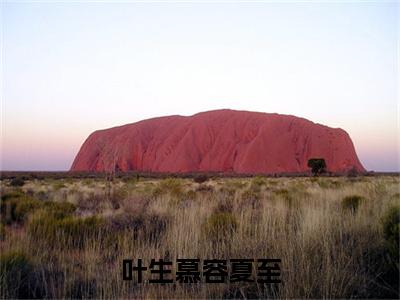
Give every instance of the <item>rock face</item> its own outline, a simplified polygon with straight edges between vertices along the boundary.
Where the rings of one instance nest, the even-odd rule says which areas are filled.
[[[308,172],[307,163],[309,158],[324,158],[330,172],[344,172],[353,168],[360,172],[365,171],[358,158],[349,135],[343,129],[335,129],[293,116],[243,111],[225,110],[217,110],[197,114],[192,116],[169,116],[150,119],[127,125],[96,131],[89,136],[82,146],[71,167],[71,171],[109,171],[113,169],[125,171],[172,172],[215,172],[260,173]]]

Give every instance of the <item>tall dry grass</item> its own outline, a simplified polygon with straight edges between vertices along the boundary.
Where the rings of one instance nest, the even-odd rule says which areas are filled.
[[[271,297],[294,298],[379,298],[398,297],[398,257],[394,259],[385,239],[383,220],[392,207],[400,204],[399,177],[383,177],[333,178],[217,178],[210,180],[171,179],[153,180],[120,180],[113,183],[111,189],[103,179],[31,180],[21,187],[10,187],[7,181],[2,181],[2,223],[12,206],[16,212],[27,206],[23,201],[36,201],[29,212],[4,224],[4,239],[0,241],[1,257],[0,297],[109,298],[248,298]],[[239,258],[281,258],[281,284],[262,285],[255,283],[209,284],[175,284],[163,285],[122,280],[122,260],[128,258],[142,258],[147,267],[152,258],[174,260],[178,258],[222,259]],[[65,202],[69,203],[67,212],[61,215],[59,211]]]

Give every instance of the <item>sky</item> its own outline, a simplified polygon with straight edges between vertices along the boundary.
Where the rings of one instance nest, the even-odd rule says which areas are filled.
[[[148,118],[166,115],[191,115],[198,112],[224,108],[295,115],[332,127],[340,127],[347,131],[353,140],[359,158],[367,170],[382,171],[400,171],[399,92],[399,79],[400,3],[396,1],[271,1],[234,2],[166,1],[153,2],[63,1],[3,1],[1,5],[1,138],[0,142],[1,170],[68,170],[81,145],[90,133],[96,130],[134,122]]]

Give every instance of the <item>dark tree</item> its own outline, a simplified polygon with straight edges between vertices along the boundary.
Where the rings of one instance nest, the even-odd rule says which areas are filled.
[[[326,164],[324,159],[322,158],[312,158],[308,160],[308,167],[312,169],[311,170],[314,176],[316,176],[319,174],[326,172]]]

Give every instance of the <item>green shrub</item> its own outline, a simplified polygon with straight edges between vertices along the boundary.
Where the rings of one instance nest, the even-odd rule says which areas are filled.
[[[241,181],[243,180],[238,179],[235,179],[231,180],[226,180],[224,183],[224,187],[226,187],[228,189],[236,191],[241,189],[245,187],[246,186],[246,182]]]
[[[237,229],[238,223],[235,217],[232,213],[228,212],[214,212],[206,221],[203,226],[203,232],[208,238],[215,239],[219,240],[225,238],[234,233]]]
[[[61,189],[66,187],[66,186],[62,181],[58,181],[56,182],[52,185],[54,190],[57,191]]]
[[[86,178],[81,181],[83,185],[90,187],[93,187],[94,185],[94,180],[89,178]]]
[[[173,195],[179,195],[182,193],[183,187],[181,180],[176,178],[166,178],[168,179],[163,179],[159,184],[159,186],[162,192],[167,192]]]
[[[343,186],[343,183],[341,181],[335,180],[331,180],[333,181],[330,181],[331,188],[339,188]]]
[[[113,188],[108,196],[108,199],[113,209],[117,209],[120,208],[122,201],[128,196],[128,192],[127,188]]]
[[[364,197],[357,195],[349,195],[351,196],[347,196],[342,199],[342,207],[344,210],[348,210],[352,212],[353,214],[356,213],[361,203],[361,202],[365,200]]]
[[[27,215],[37,209],[43,206],[42,202],[36,199],[26,197],[28,198],[24,198],[17,200],[17,201],[15,209],[15,217],[16,221],[24,221]]]
[[[44,202],[43,206],[47,212],[53,216],[55,218],[60,219],[65,217],[70,216],[75,212],[77,208],[74,204],[67,202],[59,202],[47,201],[49,202]]]
[[[9,199],[16,198],[20,198],[24,196],[25,195],[22,191],[18,190],[16,191],[14,191],[6,193],[1,196],[1,200],[3,201],[7,201]]]
[[[297,207],[299,204],[299,202],[294,200],[297,198],[293,197],[293,195],[296,191],[293,190],[289,191],[288,189],[282,188],[283,189],[278,189],[274,190],[274,194],[281,198],[290,210],[291,209]]]
[[[28,256],[22,252],[16,251],[4,253],[0,257],[0,298],[31,298],[40,297],[34,283],[34,268]]]
[[[77,203],[78,208],[83,211],[87,211],[97,213],[95,212],[99,212],[100,209],[107,200],[107,199],[106,195],[92,192],[86,197],[83,197],[80,193],[79,196],[79,200]]]
[[[251,185],[253,186],[256,186],[261,187],[261,186],[266,184],[266,182],[264,178],[260,176],[258,176],[254,177],[251,181]]]
[[[225,186],[223,186],[219,189],[219,193],[231,199],[235,196],[237,189],[229,185]]]
[[[172,198],[170,203],[173,205],[177,205],[181,203],[182,200],[184,200],[185,194],[184,187],[181,180],[177,178],[167,178],[160,181],[154,190],[152,190],[152,195],[155,197],[162,195],[167,194]]]
[[[391,206],[387,211],[382,219],[383,226],[383,230],[385,241],[385,243],[389,253],[395,262],[397,262],[397,266],[399,263],[399,252],[400,220],[400,206]]]
[[[317,179],[313,182],[316,182],[319,186],[320,187],[324,189],[333,189],[340,188],[343,184],[343,183],[337,180],[333,180],[330,178],[321,178]]]
[[[71,247],[82,248],[85,244],[88,241],[99,237],[104,228],[104,224],[103,219],[93,216],[94,217],[80,218],[71,216],[67,216],[62,218],[57,218],[44,210],[35,214],[28,225],[28,232],[33,239],[37,241],[42,241],[52,247],[58,246],[63,247]]]
[[[319,179],[316,181],[319,186],[320,187],[324,189],[332,188],[331,187],[331,185],[329,181],[327,180],[329,179]]]
[[[273,179],[268,179],[266,182],[267,185],[271,186],[275,186],[279,184],[279,182],[277,180]]]
[[[23,195],[16,194],[16,197],[6,197],[6,200],[3,200],[0,207],[2,220],[4,223],[9,224],[13,222],[23,222],[26,218],[28,214],[43,206],[42,202],[36,199]]]
[[[59,218],[71,215],[76,209],[76,208],[73,204],[65,202],[43,201],[30,197],[20,193],[14,193],[10,194],[7,194],[2,197],[1,209],[1,213],[2,221],[7,224],[14,222],[22,222],[26,221],[28,215],[33,213],[39,209],[44,209],[55,217]]]
[[[260,201],[261,197],[260,188],[255,187],[253,186],[243,192],[241,196],[242,201],[249,204],[250,205],[254,208],[256,208]]]
[[[19,177],[12,179],[10,182],[10,186],[19,187],[23,186],[25,184],[25,180],[21,178],[17,178]]]

